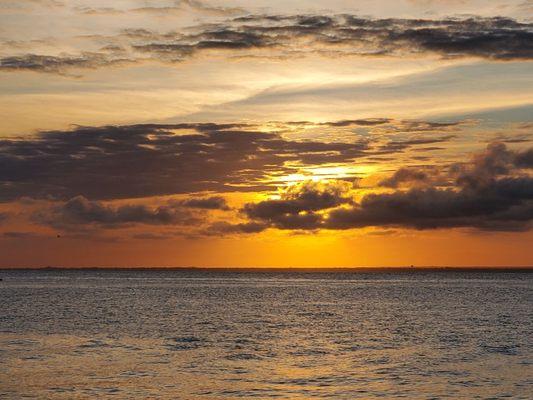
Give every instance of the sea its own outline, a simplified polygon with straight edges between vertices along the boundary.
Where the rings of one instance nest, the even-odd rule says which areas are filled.
[[[330,270],[100,269],[74,270],[47,269],[43,270],[0,270],[0,399],[416,399],[533,399],[533,270],[477,270],[427,269]]]

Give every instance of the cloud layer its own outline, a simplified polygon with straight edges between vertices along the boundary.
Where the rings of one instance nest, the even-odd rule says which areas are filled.
[[[453,188],[427,187],[366,194],[357,202],[349,206],[337,206],[351,203],[348,197],[330,195],[331,189],[314,183],[297,186],[280,199],[248,204],[243,208],[244,214],[251,220],[262,223],[266,227],[307,230],[330,229],[339,230],[369,227],[392,227],[422,229],[453,228],[462,227],[496,231],[520,231],[530,229],[533,216],[533,178],[528,170],[533,167],[529,162],[532,149],[521,152],[510,151],[502,143],[495,143],[488,146],[485,152],[478,154],[468,163],[455,165],[450,172],[457,185]],[[429,180],[424,172],[401,169],[385,182],[385,186],[396,187],[399,180]],[[319,201],[325,198],[329,201]]]
[[[366,141],[341,142],[299,141],[284,139],[279,133],[267,133],[254,130],[254,125],[240,124],[206,124],[144,125],[93,127],[81,127],[71,131],[57,131],[43,132],[33,139],[8,139],[0,141],[0,201],[9,201],[21,197],[67,199],[80,195],[93,200],[129,198],[179,194],[203,191],[251,191],[272,188],[272,183],[265,182],[271,177],[293,172],[296,168],[287,166],[288,162],[304,165],[332,162],[348,162],[362,156],[369,146]],[[205,209],[210,205],[203,203]]]
[[[518,22],[512,19],[499,17],[490,18],[472,17],[468,18],[424,19],[375,19],[349,15],[247,15],[226,20],[222,22],[199,25],[181,32],[174,31],[161,33],[145,29],[126,29],[116,36],[94,35],[95,42],[100,44],[100,51],[82,51],[78,54],[11,54],[0,59],[0,70],[27,70],[43,72],[62,73],[73,69],[96,68],[153,60],[176,63],[206,52],[223,52],[232,57],[254,56],[278,58],[298,57],[312,53],[333,56],[385,56],[389,57],[404,56],[436,55],[444,58],[475,57],[500,61],[533,59],[533,24]]]

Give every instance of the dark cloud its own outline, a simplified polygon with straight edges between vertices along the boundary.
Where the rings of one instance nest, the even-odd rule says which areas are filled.
[[[379,146],[378,151],[379,153],[383,154],[401,152],[413,146],[424,145],[448,142],[456,137],[455,135],[448,135],[440,137],[422,137],[414,138],[398,141],[389,141],[389,142]]]
[[[8,239],[31,239],[45,237],[45,236],[35,232],[15,231],[9,231],[1,233],[1,236]]]
[[[77,196],[59,205],[54,206],[46,210],[38,211],[33,218],[40,223],[61,229],[84,229],[91,225],[101,227],[111,228],[137,224],[158,225],[186,225],[197,222],[196,218],[179,204],[170,202],[156,207],[150,207],[144,204],[108,205],[98,201],[91,201],[82,196]]]
[[[390,177],[381,181],[380,186],[388,187],[392,188],[396,188],[403,183],[424,183],[428,181],[429,177],[427,173],[423,171],[417,169],[407,168],[400,168]]]
[[[127,30],[115,37],[97,37],[100,44],[103,40],[107,46],[125,45],[127,57],[119,60],[111,53],[82,53],[78,55],[59,56],[30,54],[0,58],[0,70],[28,70],[57,73],[70,69],[106,67],[121,62],[137,62],[149,59],[170,62],[180,62],[202,52],[213,50],[226,50],[236,56],[256,55],[276,58],[298,56],[308,53],[343,56],[397,56],[429,54],[436,54],[445,58],[474,57],[503,61],[533,59],[533,24],[500,17],[489,18],[473,17],[469,18],[423,19],[374,19],[348,15],[247,15],[219,23],[198,25],[184,32],[170,32],[162,33],[141,29]],[[237,10],[209,7],[194,1],[182,2],[190,8],[217,11],[222,14],[236,12]],[[86,9],[85,13],[117,12],[113,9]],[[145,7],[144,12],[163,11],[152,7]],[[131,34],[135,31],[142,31],[143,35]]]
[[[320,123],[320,125],[335,127],[358,126],[373,126],[385,124],[392,122],[392,120],[387,118],[367,118],[369,119],[346,120],[337,121]]]
[[[267,223],[255,222],[238,223],[234,224],[227,222],[222,221],[211,224],[208,228],[202,231],[202,234],[206,236],[216,236],[223,235],[244,233],[249,234],[262,232],[270,226]]]
[[[533,149],[530,149],[523,152],[519,152],[515,157],[514,161],[515,165],[521,168],[533,168]]]
[[[369,145],[365,142],[333,143],[317,141],[297,141],[285,139],[278,134],[255,131],[253,125],[237,124],[204,124],[145,125],[92,127],[81,127],[71,131],[54,131],[44,132],[33,138],[0,140],[0,201],[8,201],[21,197],[67,199],[80,195],[92,200],[103,200],[189,193],[205,191],[225,192],[232,191],[252,191],[272,189],[272,184],[264,183],[270,178],[298,171],[298,167],[288,167],[287,162],[304,165],[326,162],[350,162],[366,154]],[[199,202],[195,206],[216,206],[218,199]]]
[[[322,218],[323,217],[315,212],[332,208],[345,204],[349,204],[353,202],[348,192],[350,184],[341,181],[331,182],[314,182],[310,181],[290,187],[282,194],[280,199],[276,200],[267,200],[256,203],[250,203],[245,206],[242,211],[248,218],[282,229],[316,229]]]
[[[226,211],[230,209],[226,202],[224,198],[220,196],[213,196],[206,198],[193,198],[181,201],[177,203],[187,207],[200,209],[213,210],[222,210]]]
[[[132,60],[121,58],[117,58],[104,53],[86,52],[79,55],[72,55],[50,56],[45,55],[29,54],[18,56],[5,57],[0,59],[0,70],[11,71],[21,70],[63,74],[66,70],[73,69],[93,69],[103,67],[120,65],[132,62]]]
[[[431,188],[425,189],[412,189],[406,192],[399,192],[384,194],[373,194],[365,196],[357,208],[333,210],[324,224],[327,229],[347,229],[370,226],[395,227],[402,227],[418,229],[429,229],[459,227],[468,227],[489,230],[507,230],[516,231],[530,229],[533,213],[533,179],[523,178],[497,181],[480,191],[472,192],[465,190],[456,191],[449,189],[443,190]]]
[[[484,152],[475,155],[470,163],[452,165],[452,172],[457,175],[457,182],[462,186],[474,189],[484,186],[492,182],[498,176],[508,174],[511,169],[515,168],[516,164],[516,158],[521,156],[522,153],[514,152],[508,149],[504,143],[499,142],[495,142],[489,144]]]
[[[506,18],[481,18],[429,20],[419,19],[371,19],[348,15],[336,15],[332,16],[318,15],[272,16],[252,15],[233,19],[222,24],[210,25],[194,34],[177,36],[172,38],[160,36],[158,41],[137,46],[138,50],[166,57],[172,54],[175,60],[207,48],[241,49],[274,47],[302,52],[301,48],[296,44],[300,40],[306,41],[310,47],[310,51],[331,50],[348,55],[386,55],[391,56],[405,54],[436,53],[446,57],[457,57],[472,56],[500,60],[529,59],[533,58],[533,40],[532,24],[522,23]]]
[[[470,162],[458,166],[451,174],[456,177],[456,188],[441,189],[437,187],[415,188],[384,193],[373,193],[365,195],[358,203],[352,203],[347,196],[328,196],[332,201],[311,201],[309,205],[301,200],[310,189],[305,186],[295,186],[289,195],[284,195],[278,200],[271,200],[246,205],[243,210],[245,214],[250,220],[260,222],[279,229],[297,229],[306,230],[329,229],[348,229],[368,227],[391,227],[421,229],[454,228],[473,228],[495,231],[521,231],[530,229],[533,216],[533,177],[522,172],[523,159],[528,160],[531,149],[521,152],[512,151],[500,143],[493,143],[483,152],[474,156]],[[394,187],[406,180],[428,180],[428,176],[406,169],[401,169],[385,182],[386,186]],[[321,199],[324,192],[314,190],[314,198]]]

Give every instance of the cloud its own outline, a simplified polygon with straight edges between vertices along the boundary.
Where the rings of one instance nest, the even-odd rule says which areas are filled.
[[[349,195],[349,190],[351,186],[348,182],[336,181],[315,182],[310,181],[291,186],[281,194],[281,198],[277,200],[267,200],[256,203],[250,203],[245,206],[242,211],[248,218],[262,222],[281,229],[311,229],[316,228],[322,217],[315,212],[339,206],[343,204],[350,204],[353,200]]]
[[[533,59],[533,25],[502,17],[485,18],[479,17],[434,19],[375,19],[346,14],[340,15],[250,15],[227,19],[221,22],[209,24],[201,24],[181,32],[172,31],[163,33],[141,29],[143,35],[131,35],[134,30],[128,29],[116,36],[97,36],[98,43],[105,42],[104,47],[123,45],[126,52],[125,59],[116,60],[114,54],[82,52],[78,55],[9,55],[0,59],[0,70],[28,70],[44,72],[62,73],[70,69],[109,67],[118,63],[152,60],[174,63],[183,61],[201,53],[225,51],[230,57],[241,56],[256,56],[289,58],[313,53],[329,56],[400,57],[407,56],[436,55],[446,58],[472,57],[503,61]],[[223,14],[241,12],[237,9],[211,7],[195,1],[186,1],[177,6]],[[118,12],[114,9],[86,9],[85,13]],[[153,7],[144,7],[136,12],[158,12],[163,11]]]
[[[70,131],[45,131],[32,138],[0,140],[0,201],[8,201],[22,197],[65,200],[80,195],[92,200],[120,199],[210,191],[221,192],[270,190],[274,187],[268,180],[297,171],[303,165],[326,162],[351,162],[365,155],[369,143],[355,139],[351,142],[298,141],[283,138],[280,134],[259,132],[252,124],[205,124],[141,125],[93,127],[80,127]],[[216,199],[191,202],[190,206],[205,207],[222,205]]]
[[[17,10],[29,8],[33,6],[48,7],[46,8],[54,7],[54,8],[58,7],[62,7],[65,5],[63,1],[53,0],[4,0],[0,5],[0,11],[4,9],[9,10]]]
[[[221,16],[230,16],[245,13],[244,9],[237,7],[219,7],[209,5],[201,1],[193,0],[179,0],[170,5],[152,6],[147,5],[143,7],[132,8],[128,9],[119,9],[111,7],[75,7],[76,12],[86,15],[117,15],[122,14],[137,13],[161,16],[174,16],[177,14],[183,14],[187,12],[193,12],[206,15]]]
[[[171,203],[154,207],[141,204],[129,204],[116,206],[108,205],[98,201],[91,201],[82,196],[77,196],[61,204],[53,206],[48,209],[39,211],[34,215],[34,219],[43,224],[62,229],[84,229],[91,225],[100,227],[113,228],[136,224],[157,225],[187,225],[198,221],[194,216],[177,203]]]
[[[176,60],[206,49],[230,49],[273,48],[282,49],[285,54],[306,52],[333,51],[340,55],[379,56],[394,56],[412,54],[434,53],[448,58],[469,56],[501,60],[528,59],[533,58],[532,25],[505,18],[487,18],[473,17],[465,19],[443,19],[439,20],[409,19],[372,19],[349,15],[298,15],[292,16],[270,15],[249,15],[199,29],[197,33],[168,37],[159,36],[158,41],[137,46],[137,50]],[[302,48],[302,41],[306,46]]]
[[[226,202],[224,198],[220,196],[214,196],[206,198],[193,198],[177,202],[177,204],[180,204],[185,207],[201,209],[212,210],[222,210],[226,211],[230,209]]]
[[[324,224],[325,229],[348,229],[372,226],[385,227],[396,227],[420,229],[453,228],[458,227],[477,228],[486,230],[509,231],[518,231],[530,229],[533,216],[533,179],[523,178],[497,181],[480,191],[472,192],[467,190],[437,189],[433,188],[423,189],[412,189],[408,191],[383,194],[372,194],[365,196],[356,208],[332,210]]]
[[[523,152],[520,152],[515,156],[514,161],[515,165],[522,168],[533,168],[533,149],[530,149]]]
[[[492,182],[498,176],[508,174],[512,169],[517,168],[527,167],[528,155],[532,149],[522,152],[516,152],[509,150],[505,144],[500,142],[495,142],[489,144],[484,152],[474,155],[471,161],[465,164],[457,164],[452,167],[452,172],[457,174],[457,182],[462,186],[474,189],[482,187]]]
[[[205,236],[222,236],[234,234],[243,234],[241,233],[250,234],[259,233],[267,229],[269,225],[265,223],[257,222],[236,223],[234,224],[223,221],[221,221],[212,224],[202,231],[201,234]]]
[[[0,59],[0,70],[9,71],[20,71],[22,70],[29,71],[64,74],[66,70],[75,69],[94,69],[104,67],[122,65],[133,61],[122,58],[117,58],[108,54],[91,52],[85,52],[79,55],[71,55],[49,56],[45,55],[29,54],[18,56],[5,57]]]
[[[423,183],[428,182],[429,178],[428,174],[424,171],[413,169],[403,167],[398,170],[390,177],[385,179],[380,182],[380,186],[388,187],[392,188],[396,188],[404,183]]]
[[[1,237],[8,239],[29,239],[40,238],[45,237],[45,236],[35,232],[15,231],[8,231],[6,232],[1,233]]]
[[[501,143],[494,143],[489,145],[485,151],[475,155],[470,162],[451,169],[451,177],[456,177],[456,188],[431,187],[366,194],[356,203],[350,200],[348,192],[333,192],[329,189],[303,185],[293,187],[279,198],[246,205],[242,210],[248,219],[281,229],[317,230],[321,229],[340,230],[369,227],[427,229],[448,228],[472,228],[494,231],[522,231],[530,229],[533,216],[533,179],[523,168],[530,168],[528,163],[523,164],[523,158],[528,160],[532,148],[522,152],[511,150]],[[403,168],[383,184],[393,188],[405,180],[427,180],[427,176]]]

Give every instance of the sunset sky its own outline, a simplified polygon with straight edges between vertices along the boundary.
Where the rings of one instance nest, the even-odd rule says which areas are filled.
[[[83,266],[317,266],[533,266],[533,0],[227,0],[114,0],[2,0],[0,8],[0,267]]]

